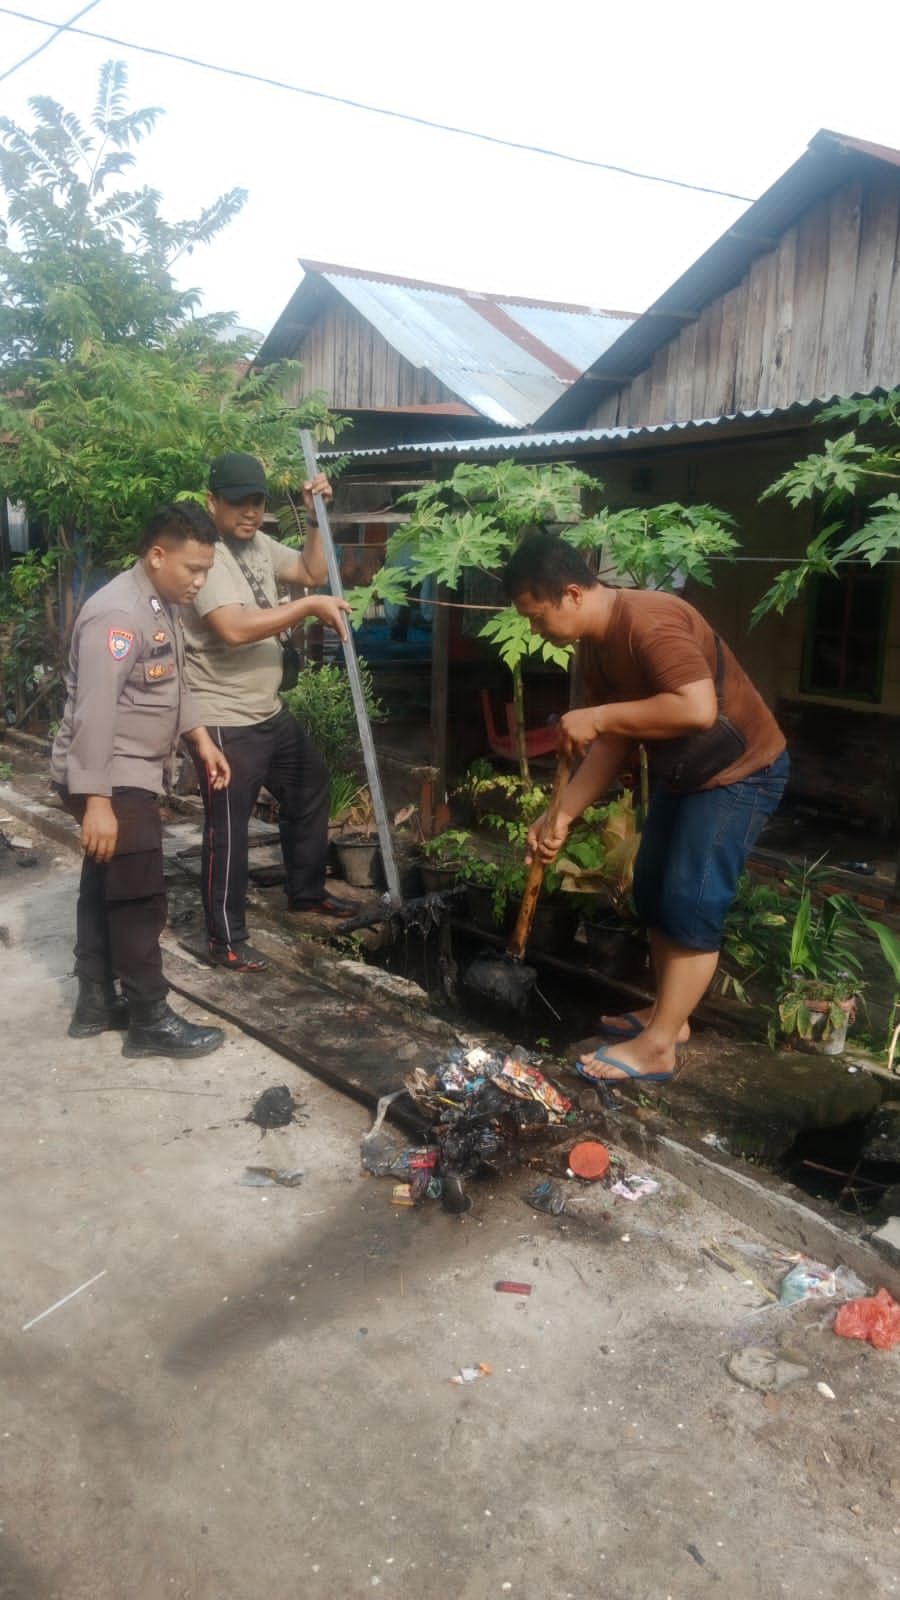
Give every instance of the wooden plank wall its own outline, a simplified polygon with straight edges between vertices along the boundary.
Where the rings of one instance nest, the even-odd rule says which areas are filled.
[[[590,426],[638,425],[709,417],[900,384],[900,171],[893,168],[844,185],[809,209],[781,238],[776,248],[756,258],[740,283],[706,307],[695,322],[687,325],[629,385],[599,402],[586,422]]]
[[[458,398],[427,370],[416,368],[398,353],[368,321],[335,294],[333,301],[315,323],[296,353],[303,366],[301,393],[323,391],[334,408],[367,409],[452,402]]]

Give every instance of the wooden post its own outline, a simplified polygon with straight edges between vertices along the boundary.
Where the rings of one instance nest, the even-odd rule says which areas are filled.
[[[435,789],[437,806],[446,800],[448,777],[447,753],[448,749],[449,658],[449,609],[445,603],[449,593],[445,585],[438,584],[436,591],[432,625],[431,696],[431,765],[436,770]]]

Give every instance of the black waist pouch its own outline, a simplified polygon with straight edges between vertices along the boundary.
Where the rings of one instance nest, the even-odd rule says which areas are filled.
[[[662,741],[653,748],[649,758],[650,773],[655,780],[664,782],[669,789],[679,793],[693,792],[701,789],[719,773],[738,761],[746,751],[746,740],[740,731],[720,709],[716,722],[710,728],[678,738]],[[715,683],[718,703],[721,709],[724,674],[724,664],[719,637],[716,636],[717,667]]]
[[[293,689],[298,681],[300,669],[300,654],[290,639],[282,637],[282,677],[279,692],[283,692]]]

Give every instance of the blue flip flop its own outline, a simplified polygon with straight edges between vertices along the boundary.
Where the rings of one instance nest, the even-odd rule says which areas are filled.
[[[621,1028],[600,1022],[597,1032],[611,1038],[626,1041],[637,1037],[644,1029],[645,1025],[633,1012],[623,1013],[622,1020],[629,1026]]]
[[[613,1067],[625,1074],[627,1079],[642,1082],[655,1083],[671,1081],[675,1076],[674,1072],[656,1073],[644,1073],[609,1054],[603,1048],[594,1052],[593,1060]],[[618,1080],[599,1076],[586,1070],[580,1062],[575,1062],[575,1071],[584,1079],[595,1086],[599,1084],[615,1085]]]

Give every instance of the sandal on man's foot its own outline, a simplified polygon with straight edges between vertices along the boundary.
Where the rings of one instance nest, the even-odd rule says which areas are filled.
[[[601,1020],[598,1026],[598,1033],[606,1037],[627,1041],[636,1037],[644,1031],[645,1025],[634,1013],[629,1012],[608,1022]]]
[[[218,944],[213,941],[209,941],[209,960],[211,964],[236,973],[247,972],[258,972],[266,969],[269,961],[247,941],[235,946]]]
[[[591,1059],[603,1066],[612,1067],[624,1075],[620,1078],[609,1077],[602,1074],[589,1071],[580,1061],[575,1064],[575,1070],[583,1079],[596,1086],[599,1082],[611,1085],[633,1082],[659,1083],[671,1081],[675,1075],[674,1071],[658,1073],[646,1073],[611,1055],[604,1049],[598,1049]]]

